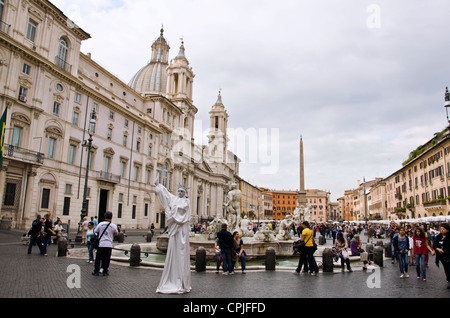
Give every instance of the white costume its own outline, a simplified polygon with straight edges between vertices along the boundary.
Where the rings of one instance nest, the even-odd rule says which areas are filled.
[[[163,273],[158,287],[155,292],[167,294],[180,294],[190,292],[191,288],[190,257],[189,234],[190,229],[189,225],[190,217],[190,201],[185,197],[179,197],[172,194],[162,185],[158,183],[156,190],[158,197],[165,211],[166,221],[168,226],[169,240]]]

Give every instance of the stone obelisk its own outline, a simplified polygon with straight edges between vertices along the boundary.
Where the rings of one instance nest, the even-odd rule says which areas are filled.
[[[299,206],[306,206],[307,201],[306,198],[305,182],[304,175],[304,160],[303,147],[303,143],[302,136],[300,136],[300,187],[298,196],[298,200]]]

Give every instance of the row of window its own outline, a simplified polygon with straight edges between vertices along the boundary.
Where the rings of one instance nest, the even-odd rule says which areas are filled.
[[[425,192],[420,195],[419,194],[414,197],[410,196],[409,200],[405,200],[402,202],[397,203],[397,207],[405,207],[408,203],[412,206],[419,205],[421,204],[420,197],[422,201],[422,204],[435,200],[443,200],[447,198],[447,193],[450,193],[450,187],[446,188],[444,187],[439,189],[435,189],[429,192]]]

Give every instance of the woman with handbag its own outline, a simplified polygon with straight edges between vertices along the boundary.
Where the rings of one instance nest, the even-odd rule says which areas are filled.
[[[312,229],[311,229],[308,221],[303,221],[301,225],[303,229],[301,233],[301,240],[305,243],[303,248],[302,253],[305,253],[310,273],[312,276],[316,276],[318,274],[319,270],[316,262],[314,257],[314,253],[316,248],[314,242],[314,237],[313,239],[314,233]]]
[[[447,281],[447,289],[450,289],[450,239],[448,233],[450,229],[450,226],[447,222],[441,225],[440,234],[436,236],[434,243],[434,248],[436,252],[436,265],[439,266],[439,262],[441,262],[443,266]]]
[[[345,270],[345,265],[347,265],[347,268],[348,272],[352,272],[352,270],[350,264],[349,254],[347,250],[348,246],[346,239],[344,237],[342,232],[340,230],[337,235],[335,243],[335,247],[338,253],[341,260],[341,271],[344,272]]]

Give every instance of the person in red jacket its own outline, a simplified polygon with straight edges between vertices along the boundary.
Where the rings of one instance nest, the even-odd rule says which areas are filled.
[[[433,256],[435,253],[433,249],[429,246],[427,238],[423,229],[417,226],[414,231],[414,235],[413,239],[414,243],[414,250],[416,265],[416,271],[418,279],[422,278],[424,282],[426,279],[426,256],[429,250]]]

